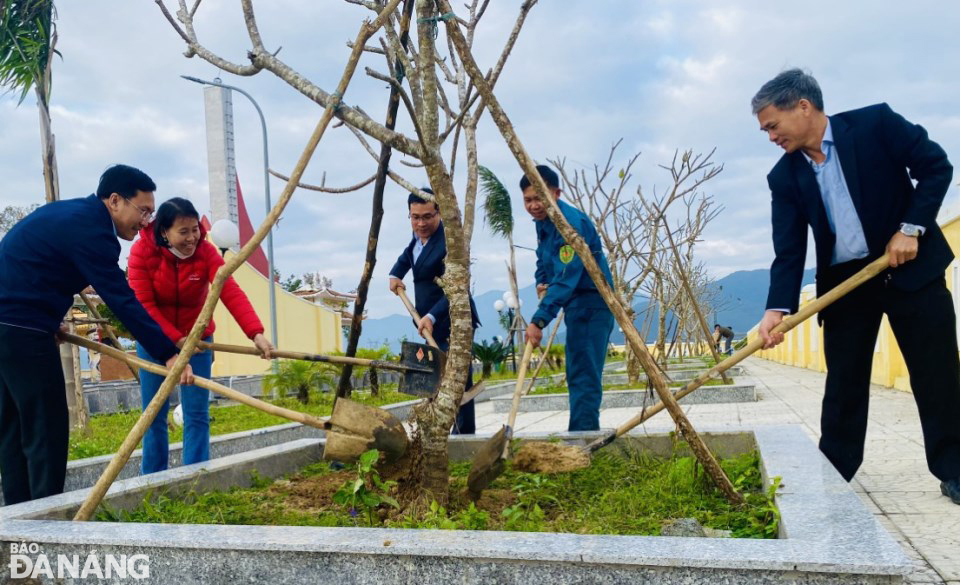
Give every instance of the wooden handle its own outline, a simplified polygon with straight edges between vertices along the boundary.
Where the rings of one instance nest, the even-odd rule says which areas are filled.
[[[772,329],[771,333],[786,333],[862,284],[878,275],[889,267],[889,256],[884,254],[842,283],[803,307],[795,314],[784,318],[782,322]],[[674,394],[675,399],[679,400],[701,387],[704,383],[737,364],[763,347],[763,341],[759,336],[729,357],[694,379]],[[591,443],[587,448],[591,453],[608,444],[666,408],[662,401],[641,412],[616,429],[614,433]]]
[[[319,418],[299,412],[280,407],[257,399],[207,379],[195,376],[194,385],[201,387],[264,412],[320,429],[324,429],[324,419]],[[130,365],[165,377],[168,372],[167,368],[128,354],[123,351],[71,334],[61,334],[62,339],[83,347],[109,355]]]
[[[508,427],[511,433],[515,423],[519,407],[520,400],[522,393],[525,376],[532,353],[533,347],[531,341],[526,341],[515,388],[511,409],[508,420]],[[505,449],[505,457],[506,455],[506,447]]]
[[[533,388],[541,370],[548,357],[548,353],[553,343],[554,339],[563,320],[564,311],[562,308],[557,315],[555,324],[547,343],[546,347],[542,349],[542,358],[534,372],[527,387],[523,393],[523,395],[527,395]]]
[[[401,299],[414,321],[419,325],[421,317],[417,312],[415,308],[406,295],[404,287],[397,287],[397,294]],[[429,345],[439,350],[440,349],[430,332],[425,330],[423,333]]]
[[[372,367],[384,370],[409,371],[429,371],[424,368],[417,368],[385,360],[376,360],[343,356],[335,356],[275,349],[271,351],[271,357],[338,364],[349,364],[364,367]],[[254,347],[199,341],[198,347],[215,351],[247,355],[261,356],[260,351]]]

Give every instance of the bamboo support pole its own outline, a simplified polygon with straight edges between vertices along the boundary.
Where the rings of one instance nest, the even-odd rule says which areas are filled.
[[[74,517],[78,521],[87,521],[92,517],[107,491],[122,469],[179,380],[203,332],[210,320],[226,280],[258,247],[279,219],[301,179],[306,168],[335,113],[354,73],[367,41],[384,23],[397,7],[401,0],[390,0],[373,22],[365,21],[362,25],[352,52],[334,95],[334,99],[330,100],[298,161],[284,190],[275,205],[251,239],[218,270],[201,311],[174,364],[158,391],[138,420]]]
[[[537,171],[535,162],[526,151],[484,75],[475,61],[456,19],[444,20],[448,36],[460,57],[462,65],[480,93],[505,141],[526,175],[533,181],[552,221],[583,262],[586,269],[610,308],[658,393],[693,452],[715,484],[724,494],[730,502],[738,505],[744,502],[743,496],[739,494],[671,394],[664,379],[657,371],[652,358],[625,310],[604,278],[591,251],[582,238],[565,219],[556,202]],[[436,0],[441,13],[453,12],[449,0]]]
[[[206,389],[225,397],[270,414],[320,429],[324,429],[325,420],[314,416],[277,406],[252,397],[211,380],[195,376],[195,385]],[[76,335],[68,334],[62,336],[64,340],[76,345],[111,356],[126,363],[132,367],[165,376],[168,374],[168,369],[164,367],[138,357],[129,355],[122,351],[84,338]]]
[[[103,319],[97,308],[85,293],[81,292],[79,295],[88,308],[95,319],[104,322],[103,329],[115,347],[120,348],[121,346],[119,340],[114,332],[113,327],[107,324],[107,320]],[[131,366],[128,362],[124,362],[130,370],[133,375],[135,380],[139,381],[139,375],[136,369]]]
[[[785,333],[819,312],[852,290],[879,274],[889,266],[889,257],[885,254],[850,278],[799,310],[796,314],[786,317],[779,325],[772,329],[771,333]],[[763,347],[763,340],[758,337],[727,358],[685,385],[673,395],[676,400],[682,399],[722,372],[736,365]],[[593,453],[665,409],[662,401],[646,409],[617,428],[615,432],[588,445],[586,449]]]

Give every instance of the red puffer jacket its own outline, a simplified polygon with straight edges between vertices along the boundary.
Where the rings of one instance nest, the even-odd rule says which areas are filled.
[[[206,231],[201,224],[201,241],[191,258],[180,260],[168,249],[157,246],[152,224],[140,232],[140,237],[132,247],[128,262],[128,273],[129,283],[137,298],[170,339],[175,342],[188,335],[200,313],[207,296],[210,285],[217,271],[224,261],[215,246],[206,239]],[[249,339],[265,330],[248,299],[231,276],[223,288],[221,299]],[[211,320],[202,337],[207,337],[215,331],[215,323]]]

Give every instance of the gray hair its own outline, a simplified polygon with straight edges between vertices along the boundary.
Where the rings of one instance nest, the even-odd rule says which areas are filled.
[[[780,110],[789,110],[794,108],[801,99],[806,99],[818,110],[822,112],[824,108],[822,95],[819,85],[816,80],[810,73],[794,68],[782,72],[774,78],[763,85],[751,101],[752,111],[754,116],[771,104]]]

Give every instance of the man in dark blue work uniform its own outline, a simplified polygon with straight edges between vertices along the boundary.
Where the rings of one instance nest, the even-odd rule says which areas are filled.
[[[63,492],[68,454],[69,427],[64,378],[55,335],[76,294],[90,284],[150,354],[172,366],[179,351],[138,302],[118,264],[121,248],[116,238],[133,240],[139,230],[148,224],[154,212],[154,182],[141,170],[118,164],[103,173],[95,196],[53,202],[34,211],[11,229],[0,241],[0,477],[6,506]],[[193,384],[192,370],[188,364],[181,377],[181,383]]]
[[[544,329],[563,307],[567,331],[565,348],[570,409],[569,431],[599,430],[599,411],[602,395],[602,374],[609,338],[614,322],[613,316],[584,267],[583,262],[566,242],[547,215],[546,209],[528,178],[524,176],[520,182],[525,208],[534,220],[538,239],[536,280],[538,293],[546,291],[526,331],[527,338],[535,347],[540,344]],[[597,231],[591,220],[581,211],[559,199],[560,192],[558,175],[546,165],[538,165],[537,169],[570,225],[582,236],[604,274],[608,284],[612,284],[612,276]]]
[[[408,198],[408,207],[413,233],[412,239],[390,271],[389,291],[396,293],[398,288],[405,288],[402,279],[412,269],[414,283],[415,307],[421,318],[417,326],[419,332],[429,331],[442,351],[448,351],[451,324],[449,314],[449,302],[436,280],[444,274],[445,268],[446,244],[444,230],[436,203],[427,201],[412,192]],[[474,400],[459,407],[453,430],[453,434],[475,434],[475,423]],[[474,329],[480,324],[472,296],[470,302]],[[472,388],[472,370],[468,375],[466,389]],[[429,188],[423,188],[425,192],[433,194]]]

